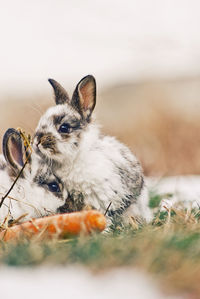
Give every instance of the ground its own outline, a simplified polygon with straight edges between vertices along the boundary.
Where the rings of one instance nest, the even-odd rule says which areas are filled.
[[[199,264],[200,260],[200,212],[197,210],[172,209],[159,212],[158,208],[162,198],[158,194],[154,194],[150,200],[150,206],[153,210],[155,215],[153,221],[148,224],[141,223],[133,219],[130,227],[115,226],[110,233],[102,234],[94,234],[87,236],[72,237],[61,240],[53,240],[49,241],[40,239],[31,240],[22,240],[16,244],[2,242],[0,250],[0,261],[2,266],[26,268],[25,272],[18,270],[18,279],[25,274],[26,279],[34,277],[34,273],[40,276],[49,277],[51,282],[53,276],[58,283],[63,280],[57,280],[61,272],[66,278],[66,293],[69,285],[69,291],[79,286],[75,286],[74,276],[77,276],[77,282],[80,286],[80,292],[82,287],[80,281],[85,281],[86,292],[90,299],[93,293],[90,288],[92,285],[95,290],[101,289],[102,283],[108,291],[107,297],[111,298],[111,290],[106,286],[106,282],[111,284],[115,290],[113,293],[120,292],[117,281],[121,281],[130,296],[132,291],[139,292],[136,286],[140,285],[144,286],[137,298],[149,298],[152,291],[152,298],[165,298],[165,296],[180,296],[186,298],[199,298],[200,294],[200,288],[199,284],[200,270]],[[14,277],[17,270],[10,271],[6,270],[4,279],[6,280],[7,273]],[[47,283],[43,277],[44,285]],[[116,279],[109,279],[114,276]]]

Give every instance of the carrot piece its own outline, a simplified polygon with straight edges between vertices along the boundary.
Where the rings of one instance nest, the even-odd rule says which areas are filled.
[[[82,232],[87,234],[93,231],[101,231],[105,229],[106,225],[106,221],[104,216],[100,212],[93,210],[85,211],[71,213],[59,214],[51,216],[48,216],[41,218],[32,219],[31,221],[25,222],[21,224],[15,225],[1,232],[0,233],[0,239],[4,241],[15,240],[19,239],[20,237],[24,237],[31,238],[40,234],[45,233],[46,238],[61,237],[67,234],[72,235],[77,235]]]

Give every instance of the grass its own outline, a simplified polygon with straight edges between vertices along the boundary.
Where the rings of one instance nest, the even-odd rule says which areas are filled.
[[[200,215],[199,211],[187,211],[175,209],[164,212],[158,212],[156,207],[159,203],[159,197],[154,194],[151,198],[150,205],[154,208],[155,216],[151,224],[137,224],[127,227],[116,226],[109,234],[93,234],[90,236],[81,236],[64,240],[36,241],[22,240],[16,244],[12,243],[2,243],[0,250],[0,263],[9,266],[35,266],[44,264],[55,265],[69,265],[74,264],[83,265],[95,272],[117,267],[129,267],[138,268],[153,275],[160,283],[164,291],[175,293],[187,293],[195,295],[200,295],[200,286],[199,282],[200,272]]]

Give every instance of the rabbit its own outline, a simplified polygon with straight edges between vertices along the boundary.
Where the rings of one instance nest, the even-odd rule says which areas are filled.
[[[76,87],[71,99],[63,87],[53,79],[48,79],[54,91],[56,106],[50,107],[41,118],[35,131],[33,142],[33,148],[45,161],[51,161],[53,173],[61,177],[65,185],[70,200],[76,209],[82,203],[105,213],[110,222],[118,218],[127,223],[128,216],[137,216],[147,221],[151,221],[152,215],[148,205],[148,195],[144,180],[142,168],[138,160],[127,147],[112,137],[101,135],[99,127],[92,116],[96,101],[96,83],[95,79],[92,75],[88,75],[80,80]],[[68,201],[66,201],[66,211],[68,211]]]
[[[17,130],[10,128],[5,133],[3,137],[3,153],[0,157],[0,193],[2,198],[10,188],[27,158],[29,158],[27,163],[22,173],[18,179],[12,190],[5,199],[0,209],[0,222],[2,223],[7,216],[10,221],[15,220],[24,214],[28,214],[21,219],[24,221],[34,217],[34,218],[57,213],[59,208],[65,203],[65,199],[66,197],[61,180],[52,173],[50,166],[41,159],[38,155],[33,152],[30,159],[25,152],[25,147],[22,136]]]

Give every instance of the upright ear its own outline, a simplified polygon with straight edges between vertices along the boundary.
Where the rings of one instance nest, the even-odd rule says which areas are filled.
[[[88,75],[82,79],[81,80],[77,85],[72,97],[71,104],[81,115],[85,120],[89,121],[91,115],[94,109],[96,102],[96,83],[95,79],[92,75]]]
[[[22,138],[19,132],[16,130],[12,128],[9,128],[5,133],[3,137],[3,153],[6,160],[9,164],[13,170],[18,171],[22,168],[24,164],[26,159],[25,155],[24,144],[22,140]]]
[[[56,81],[53,79],[48,79],[49,83],[52,85],[54,92],[55,97],[55,101],[57,105],[60,104],[65,104],[65,103],[70,101],[68,94],[64,88]]]

